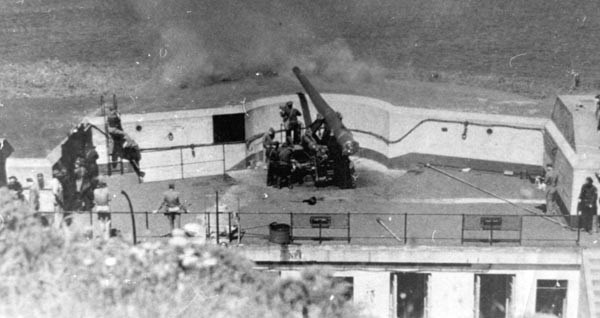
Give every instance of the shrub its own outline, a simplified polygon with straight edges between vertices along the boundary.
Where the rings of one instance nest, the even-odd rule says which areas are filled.
[[[6,189],[0,189],[0,215],[4,221],[0,234],[0,316],[27,317],[226,317],[356,317],[355,309],[343,298],[343,287],[334,284],[327,272],[320,269],[311,269],[303,273],[301,280],[283,280],[255,270],[252,262],[222,247],[201,244],[183,237],[174,237],[168,242],[147,242],[134,246],[117,238],[106,241],[88,240],[84,236],[43,226],[38,217],[19,201],[12,199]]]

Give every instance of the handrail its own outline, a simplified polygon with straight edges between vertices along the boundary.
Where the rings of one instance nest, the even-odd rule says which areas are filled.
[[[394,140],[390,140],[381,135],[368,131],[360,129],[350,128],[350,131],[368,135],[372,136],[382,141],[387,145],[394,144],[401,142],[411,134],[418,128],[425,123],[429,122],[465,124],[482,127],[500,128],[509,128],[525,130],[534,130],[543,131],[544,128],[529,127],[516,125],[502,124],[486,124],[482,123],[474,122],[467,120],[462,121],[458,120],[448,120],[440,119],[428,118],[420,121],[411,128],[402,136]],[[256,134],[247,139],[246,144],[247,146],[258,139],[262,138],[264,134]],[[278,130],[277,133],[284,130]]]
[[[550,238],[543,234],[531,236],[531,232],[525,239],[522,235],[532,226],[540,226],[536,223],[530,224],[524,229],[525,220],[564,218],[560,215],[553,216],[528,214],[523,214],[441,213],[425,213],[385,212],[379,213],[357,212],[323,213],[281,212],[261,212],[237,211],[223,212],[215,210],[202,212],[197,211],[181,212],[180,217],[189,214],[189,222],[198,218],[193,215],[202,215],[209,216],[217,213],[222,214],[226,217],[248,217],[272,215],[283,217],[290,215],[290,233],[295,233],[294,238],[301,239],[316,239],[312,235],[297,236],[295,229],[311,230],[311,228],[296,226],[293,221],[295,215],[317,214],[346,216],[348,222],[348,235],[343,237],[338,235],[345,227],[326,228],[327,231],[336,231],[323,236],[319,235],[320,239],[324,238],[334,240],[347,239],[349,243],[354,242],[360,244],[366,240],[392,240],[400,244],[408,244],[408,242],[427,241],[431,240],[435,244],[435,240],[446,241],[450,240],[462,244],[472,242],[488,242],[492,245],[499,242],[507,243],[542,242],[571,242],[578,246],[580,242],[579,236],[580,228],[575,231],[568,231],[563,233],[558,237]],[[270,235],[270,225],[274,219],[260,219],[260,218],[244,227],[232,229],[230,225],[228,230],[221,231],[217,229],[217,236],[225,232],[230,238],[236,233],[251,238],[269,239]],[[503,228],[501,224],[487,228],[482,225],[478,228],[465,227],[465,218],[486,218],[484,217],[519,218],[518,229]],[[439,219],[439,217],[452,218],[456,220],[462,220],[462,225],[448,233],[437,236],[435,227],[427,226],[432,218]],[[138,237],[165,237],[165,235],[155,235],[151,233],[139,236],[137,235],[135,215],[145,215],[146,227],[148,231],[148,218],[151,213],[149,211],[115,211],[107,212],[115,216],[120,214],[122,219],[127,214],[131,216],[131,229],[135,245]],[[364,218],[375,222],[369,226],[379,225],[384,228],[386,232],[378,232],[374,235],[370,232],[350,231],[350,220],[355,217]],[[388,216],[402,217],[394,225],[383,222]],[[492,234],[499,231],[518,233],[508,237],[496,237]],[[464,236],[467,232],[471,233],[475,232],[488,233],[489,236],[474,235]],[[38,215],[51,215],[56,212],[39,212]],[[82,215],[88,213],[91,215],[103,212],[77,212]],[[156,217],[162,216],[165,212],[159,212]],[[212,223],[208,221],[209,232]],[[428,229],[424,232],[422,228],[424,225]],[[352,222],[352,224],[363,224],[360,222]],[[408,224],[416,224],[414,228]],[[427,234],[432,230],[431,235]]]
[[[95,125],[90,123],[88,123],[89,127],[93,128],[94,129],[95,129],[106,137],[108,137],[108,134],[104,131]]]
[[[155,152],[173,150],[184,149],[188,148],[191,149],[209,147],[216,146],[233,145],[242,143],[240,142],[222,142],[220,143],[205,143],[197,144],[191,143],[193,144],[179,145],[173,146],[159,147],[141,148],[140,151],[143,152]]]

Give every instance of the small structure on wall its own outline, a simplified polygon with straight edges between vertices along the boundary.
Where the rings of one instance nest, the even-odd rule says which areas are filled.
[[[598,131],[597,106],[593,96],[589,95],[563,95],[557,97],[553,110],[550,121],[546,126],[544,140],[545,162],[552,165],[558,174],[557,192],[558,196],[557,200],[563,214],[572,216],[576,216],[578,211],[578,199],[580,190],[588,176],[598,181],[594,174],[600,171],[600,135]],[[571,223],[575,222],[575,218],[571,217]]]

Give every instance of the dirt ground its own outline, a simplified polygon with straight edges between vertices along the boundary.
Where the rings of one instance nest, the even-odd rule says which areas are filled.
[[[142,112],[188,108],[213,107],[271,95],[292,94],[301,88],[289,71],[294,64],[301,66],[321,91],[371,96],[399,105],[533,116],[548,116],[555,94],[569,92],[574,72],[580,73],[580,91],[594,92],[599,86],[597,45],[600,22],[587,14],[600,9],[596,1],[514,1],[509,4],[488,0],[475,3],[460,1],[410,1],[380,0],[367,2],[334,0],[310,2],[260,0],[249,3],[243,2],[179,1],[176,6],[170,1],[104,0],[25,0],[0,3],[0,93],[0,134],[16,144],[15,157],[43,156],[65,137],[72,125],[84,116],[97,111],[99,95],[117,93],[123,112]]]

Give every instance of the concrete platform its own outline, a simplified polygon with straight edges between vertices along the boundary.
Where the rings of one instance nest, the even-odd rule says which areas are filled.
[[[194,178],[174,181],[177,189],[190,207],[190,213],[181,215],[181,225],[191,222],[209,224],[213,233],[216,227],[215,217],[216,191],[219,191],[220,230],[227,231],[230,221],[232,226],[237,225],[233,213],[239,213],[243,235],[241,244],[269,245],[269,224],[273,222],[290,224],[290,214],[294,213],[297,223],[301,215],[322,214],[345,216],[350,215],[350,236],[352,245],[404,245],[399,242],[376,221],[380,218],[394,233],[411,246],[430,245],[461,245],[461,224],[463,215],[523,216],[522,244],[534,246],[576,246],[577,232],[563,227],[555,221],[564,222],[562,216],[553,216],[554,222],[542,215],[543,193],[527,180],[492,173],[447,171],[500,196],[511,199],[515,207],[431,170],[425,170],[417,174],[399,170],[390,170],[369,160],[359,159],[357,163],[359,175],[358,189],[342,190],[332,187],[315,189],[310,182],[290,188],[278,189],[264,186],[266,171],[262,169],[244,170],[230,173],[227,177]],[[161,214],[143,213],[150,212],[158,207],[169,182],[154,182],[139,184],[133,174],[109,177],[109,189],[113,193],[112,210],[123,213],[113,215],[113,225],[128,237],[131,233],[131,219],[127,202],[120,191],[124,190],[130,195],[135,212],[141,212],[135,216],[137,231],[140,240],[154,240],[169,232],[167,218]],[[465,233],[466,237],[483,239],[479,242],[465,243],[472,246],[487,246],[488,232]],[[325,230],[323,236],[347,237],[348,229]],[[317,238],[318,233],[316,229],[294,230],[294,235]],[[585,245],[594,245],[599,236],[581,233],[581,242]],[[518,232],[499,232],[495,233],[495,238],[513,239]],[[311,206],[301,201],[312,196],[319,198],[317,204]],[[318,240],[298,240],[294,243],[305,245],[319,244]],[[326,239],[323,244],[348,244],[343,240],[330,241]],[[514,242],[495,242],[500,245],[518,245]],[[408,215],[405,232],[405,215]]]

